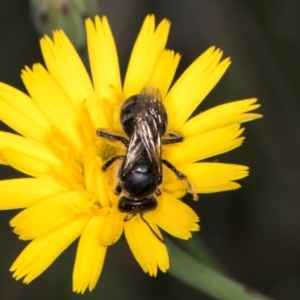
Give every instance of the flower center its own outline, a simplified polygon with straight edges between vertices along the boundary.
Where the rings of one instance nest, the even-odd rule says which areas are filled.
[[[103,163],[104,163],[110,158],[113,156],[117,155],[118,149],[117,147],[111,145],[105,141],[99,140],[100,141],[96,141],[95,144],[97,148],[97,153]],[[115,145],[117,146],[117,144]]]

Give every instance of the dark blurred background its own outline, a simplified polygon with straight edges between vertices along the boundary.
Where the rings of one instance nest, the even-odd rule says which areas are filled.
[[[117,0],[102,0],[100,4],[100,14],[107,15],[114,33],[119,53],[122,72],[124,74],[132,46],[145,16],[154,12],[158,21],[168,17],[172,24],[168,47],[181,53],[182,57],[177,76],[201,53],[213,44],[222,48],[225,55],[232,58],[233,63],[221,81],[201,106],[201,110],[230,101],[258,96],[264,118],[246,125],[246,140],[243,146],[225,155],[217,157],[220,161],[244,164],[251,167],[251,176],[241,181],[243,188],[236,191],[201,196],[198,203],[189,202],[201,217],[201,232],[193,236],[201,238],[212,253],[231,277],[277,299],[287,300],[300,299],[300,186],[298,182],[300,167],[300,94],[299,74],[300,64],[300,1],[294,0],[279,1],[255,0],[163,0],[159,1]],[[72,246],[60,256],[50,268],[28,286],[12,279],[8,269],[26,244],[16,238],[8,224],[16,212],[3,210],[0,215],[0,299],[45,299],[100,299],[104,300],[117,299],[211,299],[166,274],[161,274],[156,278],[148,278],[133,259],[124,239],[109,249],[103,272],[96,288],[92,293],[86,292],[82,297],[71,292],[72,270],[77,245]],[[0,0],[0,80],[18,88],[24,90],[20,77],[20,71],[26,65],[42,61],[38,40],[39,36],[30,19],[28,1]],[[20,175],[9,168],[0,166],[0,178],[11,178]],[[3,130],[9,130],[5,125],[1,124]]]

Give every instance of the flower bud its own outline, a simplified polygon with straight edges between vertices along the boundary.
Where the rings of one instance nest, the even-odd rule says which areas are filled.
[[[30,5],[31,15],[34,25],[41,35],[51,35],[53,30],[58,29],[63,29],[71,40],[77,49],[81,49],[85,47],[86,44],[84,20],[88,17],[92,17],[98,13],[98,0],[30,0]]]

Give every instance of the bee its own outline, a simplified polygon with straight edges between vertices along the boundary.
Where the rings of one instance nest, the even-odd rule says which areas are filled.
[[[134,216],[139,215],[153,233],[163,243],[165,242],[157,235],[142,215],[157,208],[157,201],[155,196],[161,196],[161,191],[159,187],[163,179],[163,173],[162,164],[171,169],[180,180],[187,180],[186,176],[179,171],[169,162],[162,158],[162,145],[183,142],[183,137],[177,133],[171,132],[166,133],[168,121],[168,116],[161,100],[160,91],[154,86],[149,84],[144,87],[140,94],[132,96],[123,103],[120,113],[120,121],[123,129],[128,138],[113,134],[107,130],[97,130],[97,135],[102,138],[123,143],[127,149],[126,155],[117,155],[112,157],[101,167],[104,172],[118,159],[123,159],[118,175],[119,181],[114,191],[116,195],[122,194],[118,203],[118,208],[121,212],[126,214],[124,221],[128,221]]]

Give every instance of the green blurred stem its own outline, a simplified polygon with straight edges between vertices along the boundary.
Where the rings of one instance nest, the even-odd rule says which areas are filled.
[[[200,291],[209,295],[215,299],[226,300],[271,300],[271,298],[265,296],[256,291],[225,276],[211,269],[186,253],[175,245],[171,240],[165,237],[165,240],[170,254],[171,266],[169,273],[170,274],[186,284],[195,288]]]
[[[188,253],[186,254],[191,254],[195,259],[202,262],[207,266],[215,270],[220,272],[225,273],[225,271],[223,267],[212,254],[203,242],[199,236],[200,235],[194,235],[193,238],[187,241],[185,240],[176,240],[176,245],[179,245],[181,249],[182,249]]]

